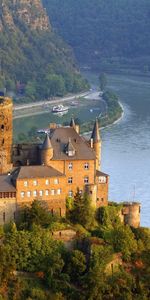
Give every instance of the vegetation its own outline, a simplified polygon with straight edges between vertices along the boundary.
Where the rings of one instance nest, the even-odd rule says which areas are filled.
[[[123,110],[119,102],[119,99],[117,95],[113,92],[109,90],[107,90],[103,93],[102,97],[105,101],[106,105],[106,113],[98,118],[99,124],[100,127],[104,127],[114,123],[116,121],[120,118],[123,112]],[[85,132],[92,131],[94,123],[95,122],[88,122],[84,124],[82,124],[82,132]]]
[[[78,191],[74,199],[68,203],[68,210],[67,219],[61,219],[56,216],[52,217],[42,203],[38,201],[33,202],[31,208],[26,208],[21,218],[17,224],[11,223],[4,227],[4,233],[1,228],[0,259],[0,299],[8,300],[46,300],[50,299],[59,300],[78,300],[112,299],[116,300],[137,299],[149,299],[150,295],[149,283],[150,269],[150,261],[149,257],[150,249],[150,230],[145,228],[132,229],[128,226],[124,226],[119,219],[119,213],[121,206],[114,204],[110,206],[101,208],[97,211],[95,217],[92,213],[92,226],[89,228],[91,221],[91,217],[86,210],[86,199],[90,206],[89,198],[85,195],[81,196]],[[83,229],[78,231],[76,241],[73,245],[72,250],[68,250],[63,242],[54,240],[52,234],[52,224],[59,224],[63,224],[64,228],[73,227],[77,232],[77,228],[82,227]],[[86,221],[78,225],[73,224],[81,220],[71,212],[77,209],[75,204],[81,200],[82,205],[78,205],[79,216],[82,210],[83,217]],[[69,223],[71,218],[73,223]]]
[[[104,91],[106,87],[107,83],[107,78],[105,73],[101,73],[99,76],[99,86],[101,91]]]
[[[78,92],[87,88],[88,86],[87,82],[83,79],[76,67],[74,58],[71,50],[52,30],[50,25],[45,21],[44,25],[45,27],[41,29],[39,24],[39,28],[33,28],[36,19],[39,15],[39,23],[40,23],[41,18],[47,18],[45,12],[43,14],[43,9],[36,6],[39,1],[32,1],[32,5],[28,5],[28,1],[24,0],[21,4],[20,1],[15,1],[13,5],[12,1],[6,0],[3,6],[0,21],[0,89],[6,89],[7,92],[11,92],[18,93],[18,97],[14,101],[25,102],[58,96],[61,96],[67,93],[74,92]],[[23,19],[24,11],[26,11],[27,16],[30,17],[29,24]],[[22,12],[23,16],[19,17],[20,12]],[[31,18],[29,14],[33,15]]]
[[[149,18],[150,2],[147,0],[95,0],[89,1],[91,0],[68,0],[43,0],[44,5],[47,9],[48,14],[50,17],[53,25],[68,44],[72,46],[78,59],[82,66],[91,66],[99,70],[105,67],[114,71],[123,65],[126,68],[139,69],[142,71],[146,72],[150,70],[150,58],[149,49],[150,45],[149,34],[150,19]]]

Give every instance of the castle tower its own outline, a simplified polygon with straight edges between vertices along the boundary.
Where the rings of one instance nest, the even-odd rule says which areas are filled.
[[[101,140],[99,130],[98,120],[96,119],[93,129],[90,141],[91,147],[92,148],[95,150],[96,156],[96,170],[100,170],[101,162]]]
[[[12,114],[13,104],[11,99],[3,96],[0,96],[0,174],[6,173],[10,171],[12,167],[12,122]]]
[[[48,134],[46,134],[46,136],[42,146],[41,153],[41,163],[47,166],[50,166],[50,160],[52,159],[53,155],[53,150],[50,139]]]
[[[79,125],[75,124],[74,118],[72,116],[70,123],[70,127],[74,128],[77,133],[79,134],[80,133],[80,129]]]

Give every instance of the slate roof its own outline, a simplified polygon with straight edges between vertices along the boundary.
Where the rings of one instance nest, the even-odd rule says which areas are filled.
[[[55,129],[50,132],[51,143],[54,150],[53,160],[92,160],[96,158],[95,153],[95,152],[90,146],[87,141],[83,138],[76,132],[74,128],[70,127],[61,127]],[[68,144],[68,142],[71,137],[71,144],[75,151],[75,155],[70,157],[67,155],[66,151],[65,151]]]
[[[70,123],[70,127],[75,127],[75,122],[73,117],[72,116]]]
[[[65,175],[55,169],[54,168],[42,165],[37,165],[35,166],[22,166],[18,168],[12,173],[12,177],[14,177],[14,179],[18,179],[33,178],[39,178],[56,177],[60,177],[65,176]]]
[[[46,150],[52,148],[51,142],[48,134],[46,134],[46,136],[42,146],[42,150]]]
[[[0,192],[16,192],[16,190],[11,181],[11,176],[9,175],[0,175]]]
[[[96,177],[105,176],[103,177],[108,177],[109,175],[98,170],[96,172]]]
[[[92,131],[91,140],[92,138],[94,142],[96,142],[100,141],[100,137],[99,128],[98,121],[97,118],[94,124],[93,133]]]

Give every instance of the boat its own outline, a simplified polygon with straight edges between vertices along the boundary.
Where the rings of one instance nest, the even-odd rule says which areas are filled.
[[[60,105],[54,106],[52,109],[52,113],[60,113],[68,111],[69,108],[67,106],[63,106],[61,103]]]

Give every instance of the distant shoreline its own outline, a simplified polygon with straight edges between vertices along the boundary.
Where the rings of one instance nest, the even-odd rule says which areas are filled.
[[[123,119],[124,115],[124,109],[123,105],[119,100],[118,102],[122,110],[121,114],[122,115],[118,118],[112,123],[105,126],[100,127],[101,130],[105,129],[114,125],[118,123]],[[90,130],[86,132],[81,133],[84,135],[87,135],[91,133],[93,131],[91,130]]]

